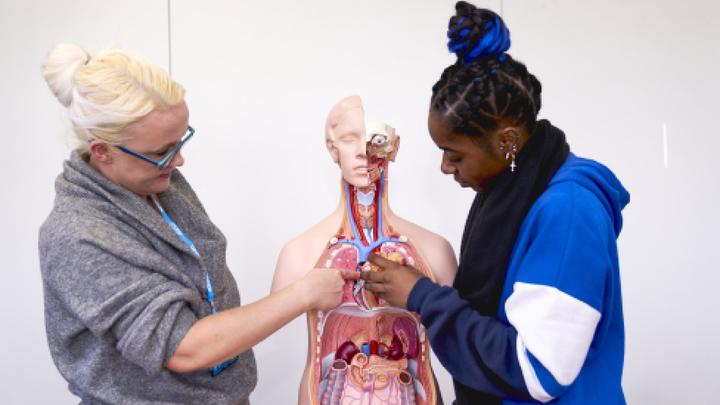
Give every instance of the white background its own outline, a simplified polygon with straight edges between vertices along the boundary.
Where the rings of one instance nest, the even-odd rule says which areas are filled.
[[[402,136],[401,151],[391,170],[390,201],[396,213],[445,236],[458,251],[462,227],[472,195],[439,172],[440,154],[427,135],[426,120],[430,88],[453,58],[445,50],[445,30],[455,2],[448,0],[195,1],[185,0],[0,0],[0,146],[3,152],[0,161],[0,247],[4,264],[0,302],[0,402],[6,404],[77,403],[51,361],[44,334],[42,292],[37,253],[37,230],[52,206],[54,180],[71,149],[70,130],[61,108],[40,77],[40,64],[54,44],[61,41],[78,43],[93,53],[113,45],[133,51],[172,71],[173,76],[188,89],[187,98],[197,135],[185,150],[185,172],[214,220],[229,239],[228,260],[246,303],[262,297],[269,291],[276,256],[283,244],[327,215],[338,203],[338,174],[323,146],[323,123],[326,112],[339,98],[356,93],[364,97],[369,118],[391,122]],[[720,224],[718,183],[715,162],[720,143],[717,132],[720,48],[720,8],[715,1],[649,1],[498,0],[477,2],[502,13],[511,30],[513,43],[510,53],[526,63],[543,84],[543,115],[565,131],[574,153],[607,163],[630,190],[632,201],[624,212],[625,226],[619,241],[627,340],[624,386],[629,404],[714,404],[720,360],[716,290],[720,253],[715,233]],[[259,363],[259,383],[251,398],[255,404],[293,403],[305,355],[305,320],[301,317],[254,349]],[[454,397],[449,377],[436,360],[435,367],[447,403]]]

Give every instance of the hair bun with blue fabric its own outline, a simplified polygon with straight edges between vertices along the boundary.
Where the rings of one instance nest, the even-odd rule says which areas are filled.
[[[511,43],[509,31],[502,19],[493,11],[486,9],[480,9],[471,4],[464,1],[460,1],[455,4],[456,13],[450,20],[447,35],[449,39],[448,49],[457,55],[459,61],[468,64],[478,59],[489,57],[497,57],[502,62],[505,58],[504,54],[510,47]]]

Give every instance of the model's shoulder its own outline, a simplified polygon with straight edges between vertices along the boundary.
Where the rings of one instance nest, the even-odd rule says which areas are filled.
[[[272,289],[275,290],[282,288],[297,279],[301,277],[308,271],[313,268],[325,249],[329,241],[338,230],[341,222],[332,214],[319,223],[315,225],[289,241],[284,245],[280,251],[276,264]]]
[[[454,251],[449,242],[442,236],[411,222],[399,217],[395,217],[393,221],[393,226],[396,232],[407,237],[415,246],[419,251],[420,255],[425,259],[437,282],[443,285],[451,285],[454,279],[457,268],[457,263]]]
[[[315,250],[319,247],[324,247],[328,242],[339,230],[342,224],[342,218],[337,213],[333,213],[295,237],[286,243],[281,250],[281,255],[286,254],[292,255],[297,254],[307,255]]]
[[[296,257],[307,251],[313,244],[313,239],[312,234],[303,233],[288,241],[284,244],[280,251],[279,255],[279,259],[281,260],[286,257]]]
[[[444,237],[416,224],[396,215],[392,222],[392,225],[395,231],[402,235],[406,236],[411,240],[415,241],[415,243],[423,243],[433,245],[438,245],[449,244]]]

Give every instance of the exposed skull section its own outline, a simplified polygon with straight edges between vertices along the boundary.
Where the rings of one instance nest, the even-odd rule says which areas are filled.
[[[398,138],[393,127],[383,123],[369,122],[365,126],[365,131],[366,153],[368,161],[368,175],[371,182],[375,181],[380,177],[380,172],[387,161],[394,161],[397,152]]]

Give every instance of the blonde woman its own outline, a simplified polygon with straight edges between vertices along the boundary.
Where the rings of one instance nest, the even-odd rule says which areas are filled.
[[[218,228],[212,223],[195,193],[178,169],[184,162],[181,150],[197,133],[188,123],[189,111],[184,99],[185,90],[163,70],[138,57],[119,51],[108,51],[93,57],[77,45],[61,44],[52,49],[43,66],[44,79],[67,112],[80,146],[72,152],[55,184],[56,192],[54,207],[39,231],[39,250],[44,290],[46,327],[51,354],[70,391],[86,403],[188,403],[245,404],[256,383],[256,367],[251,347],[297,316],[311,309],[329,309],[340,303],[344,277],[357,277],[351,272],[313,270],[297,282],[254,303],[242,307],[236,283],[225,262],[226,240]]]

